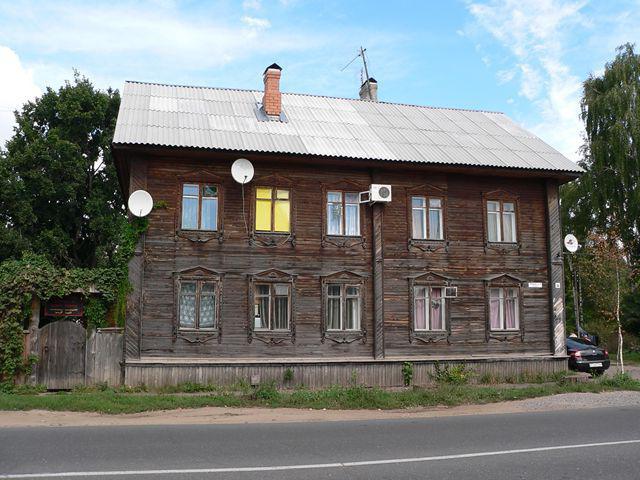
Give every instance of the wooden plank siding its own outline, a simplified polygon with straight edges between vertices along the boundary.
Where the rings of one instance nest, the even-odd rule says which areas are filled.
[[[246,155],[255,165],[256,176],[245,188],[247,215],[252,211],[252,188],[284,179],[292,185],[292,222],[296,242],[273,247],[250,245],[242,216],[242,189],[230,176],[230,166],[236,156],[220,153],[174,157],[165,151],[162,156],[130,153],[132,191],[144,184],[156,203],[163,202],[167,208],[156,208],[150,215],[142,256],[133,258],[130,275],[134,288],[126,325],[125,357],[129,360],[152,357],[175,358],[272,358],[373,358],[376,353],[385,358],[460,355],[486,356],[517,353],[551,355],[556,347],[552,337],[549,280],[558,276],[559,264],[551,277],[549,270],[549,240],[557,243],[557,235],[548,236],[549,189],[543,178],[506,178],[493,171],[485,176],[427,170],[396,169],[393,164],[375,169],[376,182],[392,184],[393,202],[382,207],[382,274],[384,351],[374,351],[375,313],[373,232],[372,207],[361,207],[363,243],[345,247],[323,242],[324,190],[347,180],[366,188],[374,179],[371,169],[352,164],[342,167]],[[174,273],[198,266],[223,274],[221,338],[192,343],[175,335]],[[272,269],[295,275],[295,340],[273,344],[247,340],[247,328],[249,288],[248,276]],[[347,270],[364,277],[365,298],[363,325],[367,332],[366,342],[339,343],[329,340],[321,343],[321,277]],[[458,288],[458,298],[449,300],[451,331],[449,341],[430,343],[410,340],[409,279],[430,271],[449,277]],[[222,240],[194,241],[175,234],[180,222],[179,202],[182,179],[205,171],[219,179],[222,197]],[[524,337],[504,340],[486,339],[485,278],[508,273],[525,281],[522,297]],[[430,252],[409,246],[408,213],[408,191],[417,192],[427,184],[446,191],[445,236],[449,246]],[[521,247],[503,253],[485,246],[483,194],[503,190],[518,197],[518,239]],[[136,309],[136,289],[142,292],[142,310]],[[526,282],[542,282],[543,288],[527,289]]]

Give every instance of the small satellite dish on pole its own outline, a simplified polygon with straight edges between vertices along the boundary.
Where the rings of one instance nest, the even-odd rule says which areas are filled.
[[[147,191],[143,190],[138,190],[133,192],[130,196],[128,200],[128,208],[132,214],[138,217],[144,217],[148,215],[151,211],[153,207],[153,200],[151,196]]]
[[[231,168],[231,173],[234,180],[238,183],[243,185],[250,182],[254,175],[254,170],[253,166],[249,160],[241,158],[234,161]]]
[[[571,253],[575,253],[578,249],[579,248],[579,244],[577,238],[572,234],[567,234],[564,238],[564,245],[567,250]]]

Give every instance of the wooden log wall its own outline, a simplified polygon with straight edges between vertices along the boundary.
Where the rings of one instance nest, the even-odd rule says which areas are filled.
[[[323,241],[324,191],[349,181],[352,189],[366,189],[373,179],[369,169],[316,166],[247,156],[254,164],[257,174],[245,191],[247,220],[251,226],[252,187],[256,185],[291,184],[292,198],[292,222],[296,241],[270,247],[250,242],[244,225],[241,187],[230,178],[230,166],[236,156],[214,153],[207,159],[180,157],[131,155],[132,166],[139,162],[147,166],[138,170],[132,184],[145,185],[155,202],[167,205],[151,212],[143,253],[144,261],[133,270],[134,291],[141,292],[141,312],[134,307],[127,320],[126,357],[261,358],[370,358],[374,357],[372,209],[365,205],[361,209],[363,242],[345,246]],[[384,207],[382,230],[384,249],[384,356],[483,355],[518,353],[552,355],[548,248],[547,193],[543,178],[502,178],[496,175],[484,176],[397,170],[391,166],[376,171],[376,180],[393,185],[393,201]],[[294,339],[274,344],[247,340],[249,275],[272,269],[295,275]],[[175,334],[175,273],[199,266],[222,274],[221,337],[185,338]],[[321,341],[321,278],[343,270],[365,277],[365,299],[363,325],[367,332],[366,341],[347,342]],[[458,288],[458,298],[450,300],[451,335],[447,341],[431,343],[410,340],[409,278],[432,272],[449,277]],[[194,240],[176,234],[180,221],[179,202],[182,180],[213,178],[222,191],[222,239]],[[508,273],[524,280],[523,303],[524,334],[522,338],[486,339],[486,317],[485,278]],[[434,187],[443,191],[446,197],[445,232],[447,247],[430,251],[409,246],[408,195]],[[489,192],[506,192],[518,197],[519,248],[500,251],[485,246],[483,195]],[[542,282],[542,288],[527,288],[528,282]],[[141,271],[141,279],[134,278]]]

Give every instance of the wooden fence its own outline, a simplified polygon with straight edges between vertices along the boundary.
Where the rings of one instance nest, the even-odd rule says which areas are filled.
[[[110,386],[118,386],[122,384],[122,379],[123,371],[121,364],[123,357],[123,338],[122,329],[118,328],[106,328],[92,331],[87,338],[85,364],[85,384],[89,385],[106,384]]]

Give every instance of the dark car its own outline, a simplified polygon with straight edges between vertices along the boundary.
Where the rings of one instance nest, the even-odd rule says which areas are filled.
[[[569,337],[566,344],[567,350],[569,357],[569,368],[572,370],[591,373],[595,375],[601,375],[605,370],[609,368],[610,364],[609,356],[607,350],[592,344],[589,340],[585,339]]]

